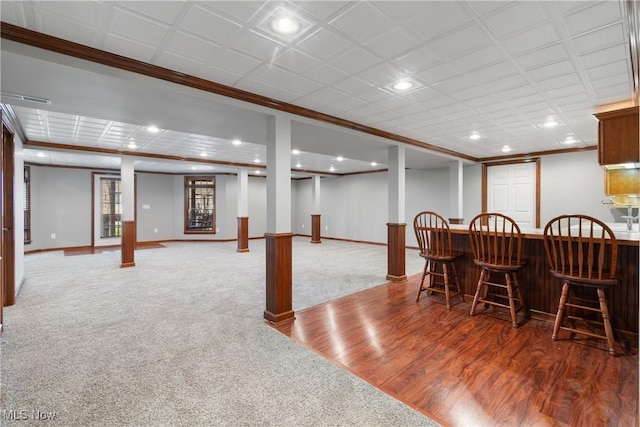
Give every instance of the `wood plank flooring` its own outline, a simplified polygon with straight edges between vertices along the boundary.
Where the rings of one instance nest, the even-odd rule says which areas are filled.
[[[552,323],[531,319],[518,328],[512,327],[507,314],[486,312],[469,317],[470,302],[456,302],[448,313],[442,295],[423,295],[417,304],[415,300],[420,274],[403,283],[389,283],[297,312],[295,320],[273,326],[279,331],[341,366],[385,392],[446,426],[638,426],[638,342],[625,342],[618,336],[619,356],[609,356],[604,342],[578,336],[572,341],[566,332],[555,342],[551,340]]]

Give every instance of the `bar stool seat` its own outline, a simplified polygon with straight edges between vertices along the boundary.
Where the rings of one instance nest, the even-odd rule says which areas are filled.
[[[471,308],[470,315],[475,316],[478,304],[484,304],[485,308],[492,306],[505,308],[509,310],[513,327],[518,327],[517,313],[522,310],[525,312],[525,317],[529,318],[529,312],[519,285],[517,274],[527,262],[522,257],[522,237],[520,229],[513,219],[500,213],[483,213],[478,215],[470,222],[469,231],[470,244],[475,264],[480,267],[481,271]],[[501,275],[504,279],[504,283],[496,281]]]
[[[562,283],[562,290],[554,325],[552,340],[557,340],[560,330],[606,340],[610,354],[615,354],[615,341],[606,298],[606,290],[618,284],[619,278],[616,272],[617,262],[617,240],[611,229],[601,221],[586,215],[573,214],[559,216],[549,221],[544,229],[544,246],[550,273]]]
[[[418,291],[416,302],[419,301],[422,292],[434,293],[433,292],[444,294],[447,308],[451,310],[451,297],[460,296],[460,300],[464,303],[464,298],[460,288],[455,261],[464,253],[452,250],[452,237],[448,222],[440,215],[431,211],[425,211],[416,215],[414,219],[414,230],[420,251],[419,255],[425,259],[425,264],[421,281]],[[424,281],[428,276],[428,286],[424,287]]]

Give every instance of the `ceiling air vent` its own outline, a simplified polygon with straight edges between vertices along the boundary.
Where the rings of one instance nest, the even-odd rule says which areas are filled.
[[[31,96],[11,93],[5,92],[0,92],[0,96],[3,98],[13,99],[14,100],[34,102],[45,104],[51,104],[51,101],[49,99]]]

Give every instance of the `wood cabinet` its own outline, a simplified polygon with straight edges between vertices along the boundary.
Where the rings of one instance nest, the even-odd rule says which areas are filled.
[[[639,122],[639,106],[595,114],[595,116],[599,121],[599,125],[598,156],[600,165],[610,165],[626,163],[636,163],[640,162]]]

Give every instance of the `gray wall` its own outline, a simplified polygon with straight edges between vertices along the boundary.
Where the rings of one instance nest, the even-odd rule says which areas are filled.
[[[33,242],[26,250],[89,245],[91,241],[90,230],[91,172],[87,170],[32,166],[32,228]],[[139,241],[194,239],[235,239],[237,235],[237,177],[233,175],[218,175],[216,181],[217,233],[213,235],[184,235],[183,230],[183,176],[137,173],[137,220]],[[388,184],[386,171],[340,177],[322,177],[321,182],[321,236],[385,243],[387,238],[388,204]],[[620,211],[598,203],[604,195],[604,172],[597,163],[597,151],[592,150],[583,152],[541,156],[541,226],[555,216],[565,213],[585,213],[612,223]],[[414,247],[416,243],[411,227],[413,218],[421,210],[434,210],[449,218],[449,168],[429,170],[408,170],[406,174],[406,202],[407,244]],[[312,207],[312,179],[292,181],[292,233],[310,234]],[[266,178],[250,176],[248,185],[249,199],[249,237],[262,237],[266,230]],[[481,165],[468,165],[463,168],[463,212],[465,224],[481,210]],[[51,232],[56,234],[56,239],[50,239]]]

